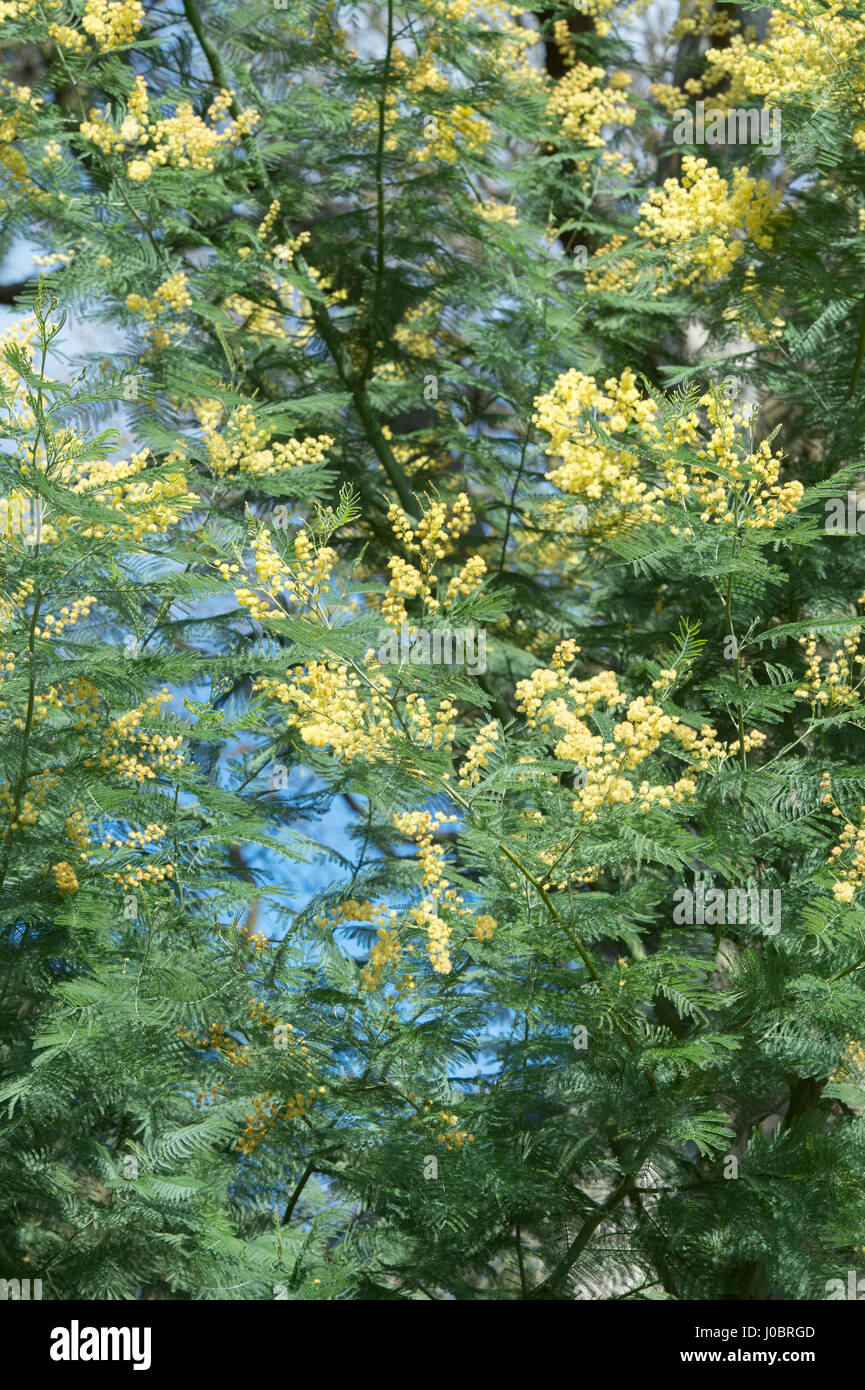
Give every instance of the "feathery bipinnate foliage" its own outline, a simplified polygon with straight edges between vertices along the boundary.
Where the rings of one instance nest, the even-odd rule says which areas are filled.
[[[6,225],[40,243],[44,281],[5,340],[3,363],[0,872],[0,1277],[41,1277],[53,1298],[814,1298],[855,1261],[863,1226],[865,774],[860,636],[865,563],[854,517],[862,463],[861,377],[865,346],[865,25],[853,7],[795,0],[754,31],[746,6],[689,4],[642,61],[612,0],[535,11],[540,36],[513,5],[414,0],[366,6],[183,4],[183,15],[134,0],[8,0],[0,149]],[[695,98],[726,112],[778,114],[781,144],[679,140]],[[109,362],[79,352],[59,307],[121,329],[126,347]],[[432,661],[442,634],[484,632],[484,660]],[[347,818],[341,849],[323,823],[331,810]],[[123,403],[132,449],[109,425]],[[316,860],[329,866],[324,890],[306,878]]]

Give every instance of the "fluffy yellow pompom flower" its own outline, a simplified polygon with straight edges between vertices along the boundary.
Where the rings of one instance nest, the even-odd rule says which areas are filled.
[[[774,232],[782,217],[779,193],[773,192],[768,181],[753,179],[746,168],[734,169],[731,181],[726,180],[704,159],[686,154],[682,162],[682,178],[668,178],[660,189],[654,189],[640,208],[640,221],[636,232],[658,248],[670,248],[672,280],[685,286],[704,278],[712,283],[728,274],[735,263],[745,253],[744,233],[763,251],[772,250]]]
[[[51,866],[58,889],[62,893],[73,893],[77,891],[79,884],[73,868],[67,861],[61,861]]]

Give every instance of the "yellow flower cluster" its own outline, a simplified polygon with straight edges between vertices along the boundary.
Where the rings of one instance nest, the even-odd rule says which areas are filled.
[[[402,950],[395,924],[398,915],[397,910],[369,900],[348,899],[328,909],[327,913],[316,915],[313,920],[318,926],[332,929],[344,922],[361,922],[382,923],[377,932],[377,939],[371,947],[368,961],[361,972],[362,990],[370,993],[378,988],[385,970],[390,963],[397,964]],[[397,998],[404,998],[409,991],[415,988],[415,984],[408,974],[404,974],[397,980]],[[410,945],[405,948],[408,954],[413,953],[414,947]]]
[[[300,324],[294,331],[294,342],[300,349],[313,338],[315,330],[311,301],[297,285],[290,284],[281,273],[289,267],[300,250],[310,239],[310,232],[301,232],[297,236],[264,248],[264,254],[274,267],[265,269],[262,279],[272,294],[275,308],[237,293],[230,294],[222,303],[225,311],[240,322],[244,337],[259,339],[275,337],[285,340],[288,336],[286,317],[290,315]],[[307,273],[324,295],[325,307],[330,308],[347,298],[347,290],[334,290],[330,279],[310,266]],[[270,239],[281,210],[280,200],[274,199],[266,210],[258,229],[258,239],[265,243]],[[202,402],[208,410],[216,406],[215,424],[221,417],[222,411],[217,402]],[[252,253],[251,246],[240,246],[237,253],[242,261]]]
[[[303,1068],[307,1077],[312,1077],[309,1045],[301,1033],[290,1023],[285,1023],[277,1016],[270,1014],[263,1004],[253,998],[248,1001],[248,1013],[253,1022],[264,1029],[269,1035],[270,1043],[278,1042],[278,1050],[295,1052],[296,1056],[294,1060],[298,1061]]]
[[[301,1117],[327,1092],[323,1084],[304,1092],[299,1090],[280,1102],[275,1100],[272,1092],[266,1092],[261,1104],[254,1098],[255,1115],[246,1117],[246,1127],[237,1147],[240,1152],[247,1154],[265,1137],[266,1131],[279,1117],[288,1120]],[[250,1016],[270,1033],[272,1042],[278,1035],[280,1042],[280,1050],[294,1051],[294,1058],[303,1068],[308,1078],[312,1077],[309,1045],[290,1023],[282,1024],[279,1018],[271,1016],[258,1001],[251,1000],[249,1006]]]
[[[674,85],[662,82],[653,82],[650,87],[651,94],[662,108],[671,115],[686,106],[686,95],[682,88]]]
[[[68,456],[61,459],[59,473],[69,491],[110,508],[127,520],[109,523],[94,522],[86,518],[77,518],[70,512],[55,517],[49,525],[43,524],[43,541],[65,534],[74,526],[79,533],[92,538],[140,541],[146,537],[164,533],[200,502],[199,496],[189,490],[184,473],[150,469],[151,456],[148,450],[132,454],[130,459],[82,459],[71,446]],[[165,463],[179,461],[169,456]]]
[[[755,33],[734,35],[727,46],[707,50],[704,84],[715,87],[728,80],[727,100],[734,105],[759,97],[767,107],[791,97],[814,110],[816,106],[850,104],[851,90],[859,97],[856,103],[861,111],[865,65],[865,19],[852,15],[844,0],[830,0],[816,7],[808,0],[791,0],[782,8],[771,9],[764,38],[759,41]]]
[[[113,52],[128,46],[134,42],[144,22],[145,12],[141,0],[85,0],[80,29],[57,21],[49,22],[48,34],[62,48],[74,53]],[[64,8],[60,0],[45,0],[42,4],[33,2],[26,4],[19,0],[12,0],[12,4],[0,4],[0,18],[11,9],[17,10],[16,18],[28,9],[30,18],[42,20],[49,14],[61,12]]]
[[[665,292],[663,281],[658,267],[648,264],[641,265],[633,257],[617,255],[627,238],[620,234],[615,234],[595,252],[585,272],[584,283],[589,293],[635,291],[641,282],[644,289],[651,297],[658,297]]]
[[[397,965],[402,950],[397,931],[393,929],[389,931],[382,926],[377,933],[377,938],[370,950],[368,961],[361,973],[362,990],[368,992],[374,991],[379,987],[383,973],[389,964]],[[414,986],[414,981],[408,981],[409,988]]]
[[[401,116],[409,138],[423,121],[421,142],[410,146],[407,158],[423,165],[435,160],[456,164],[463,150],[482,151],[492,137],[492,127],[475,105],[434,100],[437,94],[449,93],[457,82],[447,57],[437,61],[439,51],[453,33],[453,22],[468,22],[488,32],[476,38],[470,31],[460,34],[460,42],[480,63],[484,74],[522,89],[539,86],[539,76],[526,57],[537,36],[518,22],[519,7],[494,0],[479,5],[475,0],[435,0],[427,7],[430,23],[415,41],[416,52],[409,54],[398,40],[390,55],[391,84],[384,97],[385,150],[392,153],[400,147],[397,126]],[[377,137],[381,95],[362,88],[352,110],[353,130],[363,138]],[[497,44],[487,43],[489,29],[495,32]]]
[[[14,404],[10,415],[22,430],[32,427],[35,422],[32,410],[26,401],[25,384],[17,370],[9,361],[6,354],[6,347],[16,347],[23,353],[28,364],[32,368],[33,364],[34,342],[38,326],[34,315],[28,314],[23,316],[3,331],[0,335],[0,384],[7,399]]]
[[[270,236],[273,230],[281,210],[281,203],[279,199],[274,199],[271,202],[258,228],[258,238],[265,242]]]
[[[325,1087],[321,1085],[305,1092],[299,1091],[283,1100],[276,1099],[272,1090],[253,1097],[253,1113],[246,1116],[245,1128],[235,1148],[246,1156],[266,1137],[267,1130],[273,1126],[278,1118],[292,1119],[301,1116],[325,1093]],[[223,1025],[213,1022],[203,1030],[177,1028],[177,1036],[201,1051],[218,1051],[232,1066],[248,1066],[250,1048],[241,1046],[228,1035]],[[272,1041],[278,1029],[283,1050],[295,1052],[292,1060],[300,1063],[308,1077],[312,1077],[308,1045],[296,1032],[291,1024],[283,1024],[278,1017],[271,1015],[260,1001],[251,998],[248,1005],[249,1018],[269,1033]],[[211,1093],[211,1102],[227,1091],[226,1083],[217,1083]],[[196,1103],[199,1109],[205,1097],[205,1091],[199,1091]]]
[[[517,209],[514,205],[495,202],[487,199],[487,201],[478,201],[473,204],[474,211],[485,221],[492,223],[503,223],[514,226],[518,225]]]
[[[29,173],[27,163],[21,151],[4,141],[0,140],[0,165],[4,170],[8,188],[27,198],[37,201],[45,199],[48,195],[34,182]],[[10,206],[8,198],[0,197],[0,212],[6,212]]]
[[[672,460],[665,461],[664,470],[668,483],[665,494],[687,506],[693,501],[701,521],[719,526],[764,530],[773,529],[784,516],[794,513],[801,503],[805,488],[797,480],[779,483],[783,454],[773,454],[769,440],[764,440],[754,449],[740,442],[739,435],[748,425],[748,413],[736,405],[734,396],[726,397],[715,390],[700,397],[699,405],[704,407],[711,432],[706,440],[702,439],[698,414],[694,411],[677,421],[673,430],[666,432],[667,441],[693,448],[698,458],[706,460],[707,467],[687,467]],[[656,441],[652,448],[660,449],[664,446]],[[679,534],[674,525],[670,531]]]
[[[126,307],[132,312],[140,313],[145,319],[152,321],[168,309],[173,309],[178,312],[191,305],[192,300],[188,290],[188,278],[184,272],[176,272],[156,288],[152,298],[148,299],[137,293],[130,293],[126,298]]]
[[[284,1100],[275,1097],[271,1091],[253,1097],[254,1112],[246,1116],[246,1121],[242,1136],[238,1139],[236,1150],[246,1157],[265,1139],[268,1129],[273,1128],[278,1118],[291,1119],[302,1117],[318,1099],[320,1089],[312,1088],[306,1093],[299,1091]]]
[[[19,85],[5,78],[0,78],[0,110],[4,111],[0,124],[0,140],[12,140],[16,133],[16,123],[28,112],[37,112],[44,104],[44,98],[34,96],[30,87]]]
[[[127,115],[117,124],[97,108],[91,108],[88,119],[78,126],[81,134],[105,152],[116,149],[123,155],[136,154],[126,163],[126,176],[134,182],[147,181],[157,168],[213,170],[219,153],[235,146],[252,131],[260,118],[258,111],[250,108],[233,120],[227,118],[235,92],[222,89],[217,93],[203,118],[196,114],[189,102],[179,103],[173,116],[151,119],[146,81],[140,74],[135,80],[127,105]]]
[[[552,28],[552,39],[555,44],[564,67],[569,68],[573,66],[576,61],[576,47],[566,19],[559,19],[554,21]]]
[[[65,823],[65,831],[67,840],[81,851],[85,851],[90,841],[88,820],[84,812],[79,808],[72,808],[66,818]]]
[[[155,884],[174,877],[174,866],[170,863],[165,864],[150,864],[146,866],[139,866],[125,873],[117,871],[110,876],[123,888],[132,891],[145,884]]]
[[[602,392],[591,378],[573,369],[558,378],[549,392],[536,399],[533,420],[552,438],[548,452],[562,461],[545,475],[565,493],[585,499],[593,508],[584,530],[610,535],[631,525],[664,522],[667,502],[693,509],[702,522],[733,529],[771,529],[799,507],[804,491],[799,481],[779,482],[783,455],[773,453],[766,439],[754,449],[746,437],[747,413],[716,390],[705,393],[697,403],[705,410],[706,430],[696,408],[672,420],[660,421],[654,401],[640,394],[630,369],[606,381]],[[674,458],[662,458],[668,448],[690,447],[701,462],[687,465]],[[658,486],[651,487],[644,455],[647,449],[658,455]],[[642,439],[640,453],[615,439],[635,427]],[[600,439],[593,428],[600,418],[611,442]],[[666,520],[669,533],[679,535],[679,527]],[[682,535],[692,538],[693,528],[686,525]]]
[[[680,673],[674,668],[661,668],[659,672],[659,678],[652,682],[652,689],[667,691],[676,680]]]
[[[198,1092],[195,1102],[195,1108],[200,1110],[205,1108],[209,1105],[216,1103],[220,1097],[227,1097],[228,1091],[228,1085],[227,1081],[217,1081],[213,1083],[212,1088],[209,1094],[203,1089]]]
[[[477,736],[468,749],[466,757],[459,769],[459,786],[470,787],[477,785],[481,778],[481,770],[488,765],[489,757],[498,742],[500,735],[500,728],[497,721],[492,721],[481,728]]]
[[[10,816],[10,825],[2,831],[2,837],[6,837],[10,832],[37,824],[49,792],[58,784],[59,778],[48,769],[44,769],[41,773],[33,776],[31,788],[23,793],[19,800],[17,808],[10,783],[6,780],[0,786],[0,812],[4,812]]]
[[[70,264],[74,258],[75,251],[63,252],[58,251],[44,255],[34,255],[33,260],[34,264],[46,270],[50,271]]]
[[[25,314],[0,334],[0,385],[10,405],[10,422],[18,425],[19,430],[26,431],[31,430],[36,421],[28,401],[25,382],[8,358],[6,352],[7,347],[16,347],[23,354],[28,367],[33,367],[33,344],[38,326],[34,314]],[[4,526],[3,540],[9,538]],[[0,210],[3,205],[0,199]]]
[[[79,884],[74,870],[68,862],[60,861],[52,866],[57,888],[62,893],[73,893],[77,891]]]
[[[328,545],[319,545],[303,530],[295,538],[295,562],[292,567],[292,578],[291,593],[296,603],[301,606],[312,607],[316,604],[324,586],[330,580],[332,571],[337,560],[337,552]]]
[[[404,724],[413,742],[418,745],[430,748],[451,747],[456,731],[453,721],[456,710],[453,700],[449,696],[438,702],[434,720],[430,716],[427,697],[411,691],[406,697],[404,719]]]
[[[671,36],[679,40],[687,35],[708,35],[714,37],[726,37],[740,28],[740,21],[725,11],[719,10],[712,0],[684,0],[679,9],[679,17],[671,27]]]
[[[833,817],[843,818],[845,822],[837,843],[829,853],[830,866],[839,872],[833,886],[833,896],[837,902],[849,904],[853,902],[857,891],[865,882],[865,803],[859,808],[863,823],[857,825],[848,818],[837,803],[831,788],[831,775],[824,772],[821,779],[822,798],[823,804],[831,805]]]
[[[0,170],[4,171],[9,191],[36,202],[45,201],[50,195],[36,184],[29,172],[27,161],[22,151],[13,144],[16,140],[33,133],[33,115],[44,103],[44,98],[32,96],[31,88],[17,85],[5,79],[0,79]],[[5,212],[9,206],[8,199],[0,196],[0,212]],[[0,2],[0,19],[2,19],[3,6]]]
[[[176,1031],[176,1035],[198,1049],[205,1051],[217,1051],[227,1059],[231,1065],[247,1066],[249,1059],[248,1050],[241,1047],[226,1031],[223,1025],[212,1021],[206,1029],[187,1029],[181,1025]]]
[[[448,506],[439,500],[430,503],[419,522],[414,527],[405,512],[394,503],[387,514],[395,536],[405,551],[417,558],[417,565],[395,555],[388,562],[391,576],[382,606],[382,616],[386,625],[397,628],[409,620],[405,599],[420,598],[424,612],[432,613],[451,606],[460,594],[468,593],[481,582],[487,566],[481,556],[472,557],[450,583],[445,600],[439,601],[432,592],[436,562],[446,557],[448,546],[468,529],[472,520],[472,513],[467,494],[459,495],[448,516]]]
[[[134,890],[143,884],[156,883],[174,876],[174,866],[169,863],[163,865],[150,862],[125,872],[117,871],[112,874],[112,878],[124,888]],[[150,823],[142,830],[131,830],[124,839],[108,834],[102,842],[103,848],[110,849],[113,845],[118,849],[143,851],[147,845],[156,843],[165,838],[167,827],[156,823]]]
[[[773,192],[767,180],[755,180],[745,167],[734,169],[731,182],[725,179],[705,159],[685,154],[682,163],[682,178],[668,178],[660,189],[653,189],[641,207],[637,232],[655,247],[669,249],[671,280],[686,286],[702,279],[712,282],[726,276],[745,251],[744,234],[762,251],[772,250],[774,233],[784,215],[780,207],[780,193]]]
[[[429,585],[425,586],[423,577],[413,565],[400,556],[392,556],[388,563],[391,574],[388,589],[388,594],[383,603],[383,615],[385,622],[394,627],[398,627],[407,620],[408,616],[404,601],[422,595],[429,598]]]
[[[148,325],[146,336],[154,351],[170,346],[172,336],[181,338],[187,329],[181,322],[157,323],[161,316],[171,311],[179,315],[193,303],[188,290],[188,279],[185,273],[178,271],[157,287],[152,298],[147,298],[134,291],[126,296],[125,305],[132,312],[141,315]]]
[[[13,673],[16,668],[16,663],[14,654],[10,651],[0,648],[0,690],[3,686],[7,675]],[[0,701],[0,710],[5,709],[8,704],[4,701]],[[2,626],[3,611],[0,607],[0,626]]]
[[[552,437],[548,453],[562,461],[545,476],[565,493],[582,497],[593,503],[591,523],[595,529],[610,533],[635,522],[662,521],[661,494],[645,482],[645,467],[639,457],[616,440],[609,444],[599,439],[592,427],[593,416],[604,415],[604,429],[612,436],[624,435],[634,425],[644,434],[655,432],[655,404],[637,391],[635,374],[628,368],[619,377],[606,380],[602,392],[593,379],[574,368],[559,376],[550,390],[536,399],[532,421]]]
[[[465,1142],[474,1143],[474,1135],[458,1128],[459,1122],[458,1117],[454,1112],[443,1109],[433,1110],[433,1101],[425,1101],[421,1107],[415,1093],[409,1093],[408,1099],[416,1111],[409,1122],[412,1127],[418,1127],[425,1131],[429,1136],[449,1149],[460,1149]]]
[[[539,859],[546,866],[549,876],[545,878],[544,886],[549,892],[555,889],[562,890],[568,887],[582,887],[598,881],[599,869],[597,865],[565,867],[564,863],[572,848],[572,839],[567,839],[553,844],[539,853]],[[544,823],[546,819],[540,812],[526,812],[526,819],[535,819],[540,823]],[[511,886],[517,887],[514,881]]]
[[[243,329],[243,333],[253,338],[276,337],[285,340],[288,336],[285,318],[288,314],[299,323],[293,334],[293,342],[299,350],[312,340],[316,330],[311,300],[298,286],[290,284],[277,270],[263,274],[264,282],[272,292],[279,308],[273,308],[239,294],[232,294],[225,299],[223,307],[230,314],[236,316]],[[348,298],[348,290],[334,288],[331,277],[324,275],[313,266],[307,266],[308,275],[322,295],[325,308],[332,308]],[[284,244],[292,260],[302,239],[303,235]],[[275,246],[272,253],[275,261],[279,248]]]
[[[420,904],[412,907],[409,914],[412,922],[427,933],[427,949],[433,969],[436,973],[447,974],[452,970],[452,961],[449,948],[451,936],[451,925],[438,914],[436,902],[432,899],[424,899]]]
[[[148,844],[155,843],[164,838],[167,832],[167,826],[155,823],[150,823],[142,830],[131,830],[125,838],[116,837],[108,833],[102,843],[104,848],[109,848],[112,844],[120,848],[144,849]]]
[[[435,124],[426,125],[424,133],[424,143],[412,150],[409,156],[415,163],[426,164],[434,161],[455,164],[459,161],[462,149],[478,153],[484,150],[492,137],[492,128],[489,122],[477,114],[470,105],[458,104],[448,108],[446,114],[435,117]]]
[[[286,329],[283,309],[275,310],[235,292],[225,298],[222,306],[226,312],[238,322],[244,335],[253,339],[272,338],[286,339],[288,335]],[[277,298],[286,311],[292,298],[301,299],[300,292],[292,287],[279,288],[276,276],[268,273],[263,277],[266,284],[277,292]],[[312,338],[312,327],[305,326],[294,338],[298,345]],[[298,317],[302,317],[309,312],[309,300],[303,299],[304,309],[298,311]]]
[[[686,759],[692,774],[707,770],[713,762],[720,763],[738,753],[738,740],[726,746],[718,740],[715,729],[702,724],[699,733],[676,716],[666,714],[652,696],[638,696],[627,704],[624,720],[615,725],[611,741],[592,731],[585,719],[600,703],[611,710],[623,706],[626,698],[619,690],[615,672],[603,672],[583,680],[567,676],[563,669],[539,668],[515,687],[518,706],[530,726],[558,736],[553,751],[555,757],[577,765],[585,773],[584,785],[576,787],[573,809],[582,822],[595,821],[601,809],[614,803],[636,804],[646,813],[655,805],[666,807],[689,800],[697,791],[694,776],[684,776],[671,783],[652,783],[623,775],[639,768],[669,740],[681,745],[675,756]],[[766,739],[758,730],[746,734],[746,749],[759,747]]]
[[[600,157],[601,168],[613,175],[618,176],[620,181],[629,179],[634,173],[636,166],[632,160],[626,158],[625,154],[617,150],[606,150]]]
[[[21,486],[11,488],[9,497],[0,498],[0,539],[16,549],[20,545],[31,546],[37,543],[44,543],[48,538],[42,528],[42,501],[25,496]],[[21,470],[26,473],[26,464]],[[39,509],[37,514],[35,510],[36,505]]]
[[[303,465],[322,463],[335,440],[329,435],[313,436],[303,440],[292,439],[284,442],[273,442],[273,432],[264,422],[256,421],[252,405],[244,404],[234,409],[220,433],[223,409],[217,400],[195,402],[195,412],[201,426],[207,450],[207,462],[217,477],[223,477],[230,473],[241,472],[257,477],[265,477]]]
[[[454,818],[442,812],[433,813],[426,810],[396,814],[393,820],[395,828],[408,837],[414,839],[422,874],[422,887],[428,892],[421,902],[410,909],[409,915],[412,922],[426,932],[428,953],[435,973],[450,973],[452,962],[449,948],[452,932],[451,924],[440,915],[439,907],[464,916],[471,916],[471,910],[465,906],[463,897],[449,884],[445,873],[444,848],[433,839],[441,825]]]
[[[557,644],[551,658],[551,667],[557,671],[564,671],[568,665],[574,662],[575,658],[582,650],[574,638],[565,638]]]
[[[481,941],[491,940],[498,925],[496,919],[489,914],[480,914],[475,921],[474,935],[477,940]]]
[[[288,706],[304,743],[313,748],[332,750],[335,755],[349,761],[358,757],[371,761],[387,756],[394,732],[391,723],[391,712],[386,693],[391,684],[386,677],[378,674],[376,686],[368,686],[359,674],[335,661],[325,663],[313,661],[308,666],[289,668],[285,682],[263,677],[254,683],[254,693],[263,692],[282,705]],[[362,698],[361,689],[368,690],[368,698]]]
[[[841,645],[828,659],[824,673],[823,669],[824,659],[817,653],[817,638],[815,633],[797,639],[806,660],[806,669],[802,684],[795,692],[796,697],[808,700],[812,706],[833,709],[859,703],[861,698],[862,670],[865,665],[865,656],[857,654],[861,629],[856,625],[845,636]],[[858,665],[860,669],[860,680],[854,681],[853,665]]]
[[[579,0],[577,7],[581,14],[591,17],[594,21],[594,28],[599,36],[605,37],[610,33],[613,23],[612,14],[621,7],[620,22],[626,23],[645,13],[651,4],[651,0],[634,0],[622,7],[621,0]],[[554,27],[555,37],[561,51],[567,51],[567,47],[572,47],[572,40],[569,39],[566,21],[557,21]]]
[[[29,596],[33,589],[33,581],[24,581],[18,589],[11,594],[0,593],[0,631],[7,629],[23,611],[24,604]],[[29,591],[24,587],[29,583]]]
[[[60,611],[60,615],[56,617],[50,614],[45,616],[43,628],[34,627],[34,636],[41,638],[56,638],[66,627],[73,626],[81,619],[87,617],[91,609],[99,600],[94,596],[88,595],[79,599],[75,599],[70,606],[63,606]]]
[[[159,286],[150,300],[135,293],[128,295],[126,301],[127,308],[134,312],[141,313],[145,318],[152,320],[167,309],[173,309],[178,312],[191,305],[192,300],[188,290],[188,278],[184,272],[176,272]]]
[[[69,714],[73,715],[72,728],[78,732],[80,744],[88,742],[86,732],[95,724],[100,702],[99,690],[95,684],[82,676],[67,683],[63,688],[63,706]]]
[[[631,127],[636,119],[636,108],[627,101],[622,91],[632,82],[630,75],[623,72],[607,75],[604,68],[575,61],[564,76],[554,86],[548,104],[548,113],[557,120],[561,134],[589,148],[602,148],[605,143],[602,133],[603,127],[614,125]]]
[[[417,855],[422,871],[422,886],[427,887],[439,887],[444,879],[444,860],[445,850],[441,845],[434,842],[434,836],[438,829],[454,818],[442,812],[431,813],[425,810],[399,813],[394,816],[394,826],[406,836],[416,839]]]
[[[122,778],[142,784],[149,780],[155,780],[159,770],[176,771],[182,766],[184,740],[182,735],[164,735],[147,727],[148,722],[159,717],[162,704],[172,698],[167,688],[111,721],[105,732],[100,757],[86,760],[85,766],[98,765],[103,771],[111,771]]]
[[[445,598],[442,604],[443,609],[447,609],[453,605],[459,596],[467,596],[475,589],[481,586],[487,570],[486,563],[482,556],[474,555],[469,558],[457,574],[449,580]]]
[[[350,898],[329,907],[325,913],[318,913],[313,918],[313,922],[320,927],[328,927],[332,929],[347,922],[364,923],[373,923],[377,921],[394,920],[397,914],[395,909],[388,909],[384,904],[376,903],[371,900]]]
[[[332,547],[317,545],[305,532],[299,532],[294,539],[294,559],[290,565],[275,550],[269,532],[262,525],[253,537],[252,546],[255,557],[255,576],[258,590],[242,587],[235,590],[235,597],[240,604],[248,609],[257,621],[263,621],[269,616],[283,616],[286,610],[282,600],[308,610],[311,617],[315,616],[323,587],[329,582],[337,556]],[[224,564],[219,567],[224,578],[233,568]]]
[[[519,3],[510,3],[506,0],[431,0],[430,10],[442,20],[449,19],[471,23],[512,39],[518,47],[529,48],[534,44],[536,38],[519,23],[525,8]],[[505,69],[513,66],[513,49],[509,46],[502,61]],[[586,3],[611,6],[619,0],[586,0]],[[435,25],[431,32],[435,35]],[[642,4],[649,0],[641,0]]]
[[[41,724],[47,720],[52,709],[62,710],[64,703],[60,690],[53,685],[43,692],[36,692],[34,699],[34,721]],[[23,730],[25,726],[25,721],[23,717],[16,716],[11,720],[11,724],[14,729]]]
[[[440,314],[431,300],[426,300],[406,311],[401,322],[394,331],[394,341],[408,354],[427,360],[431,359],[437,354],[437,335],[440,325]],[[399,364],[392,364],[404,378],[407,374],[406,369]],[[394,440],[393,432],[385,426],[386,437],[390,440]],[[393,446],[395,450],[400,447],[396,441]]]
[[[247,925],[243,925],[237,929],[237,936],[242,940],[247,942],[255,950],[260,952],[269,949],[273,943],[270,940],[264,933],[254,931]]]
[[[81,22],[83,30],[93,40],[98,52],[109,52],[131,44],[135,39],[145,19],[144,6],[137,0],[86,0],[84,11]]]
[[[369,95],[361,87],[361,93],[351,108],[351,129],[355,138],[363,137],[368,138],[373,132],[377,133],[379,124],[379,105],[380,97]],[[396,125],[400,114],[398,94],[394,86],[384,94],[384,128],[386,133],[383,148],[386,153],[395,153],[399,143],[396,131]]]

